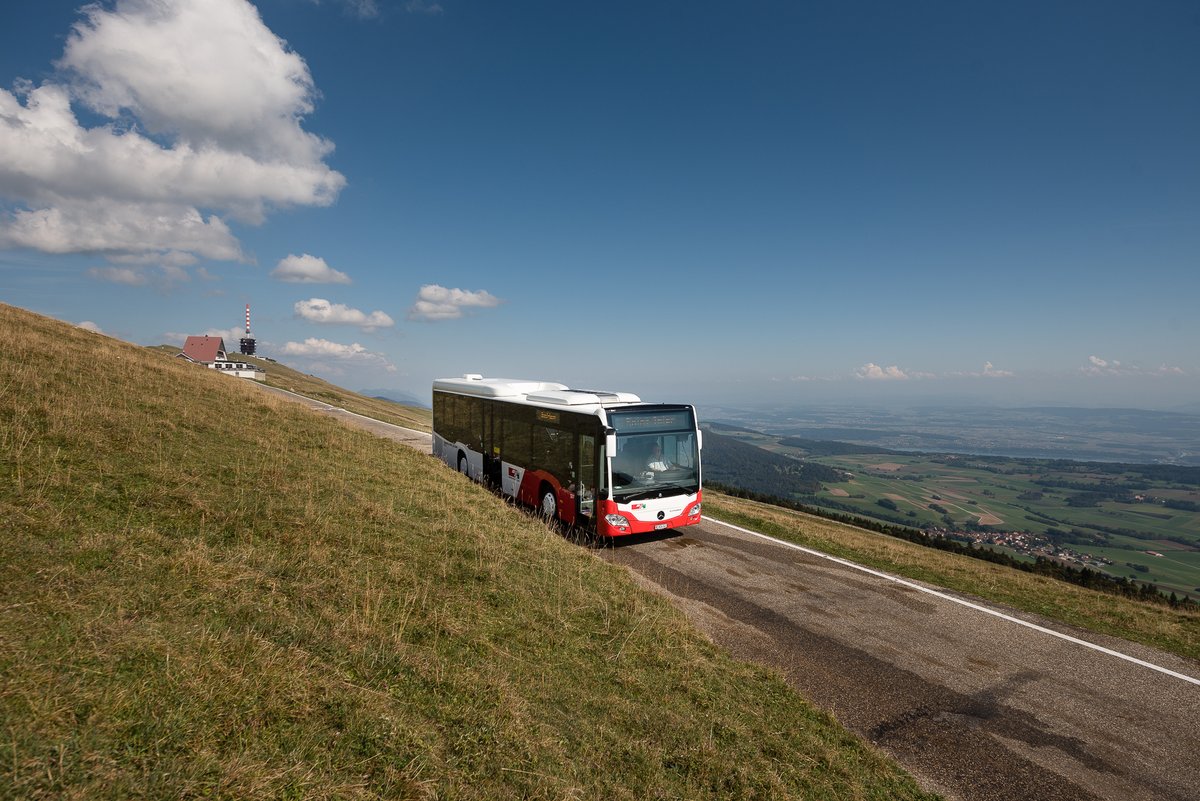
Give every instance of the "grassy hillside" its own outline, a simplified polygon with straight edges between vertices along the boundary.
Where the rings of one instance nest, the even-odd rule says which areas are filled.
[[[720,434],[709,428],[704,437],[704,480],[784,498],[812,495],[822,489],[822,482],[842,481],[844,476],[832,468],[774,453],[731,436]]]
[[[304,373],[277,362],[265,359],[231,354],[231,358],[237,358],[257,365],[266,371],[266,384],[277,387],[382,421],[422,431],[430,431],[432,426],[430,409],[403,405],[380,398],[369,398],[342,388],[309,374]],[[173,357],[181,350],[176,346],[162,345],[150,350]]]
[[[0,798],[733,798],[880,799],[925,797],[907,776],[804,702],[773,674],[734,661],[708,644],[669,604],[634,587],[626,576],[423,455],[266,396],[252,385],[0,304],[0,467]]]

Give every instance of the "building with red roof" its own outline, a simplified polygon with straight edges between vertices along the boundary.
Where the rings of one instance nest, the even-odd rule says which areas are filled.
[[[187,336],[183,349],[177,356],[194,363],[203,364],[222,373],[261,381],[265,380],[266,372],[261,368],[251,363],[233,361],[228,358],[223,338],[218,336]]]

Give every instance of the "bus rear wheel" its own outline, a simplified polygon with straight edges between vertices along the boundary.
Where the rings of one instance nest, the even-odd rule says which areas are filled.
[[[539,510],[542,516],[549,520],[553,520],[557,518],[557,501],[555,492],[552,487],[543,487]]]

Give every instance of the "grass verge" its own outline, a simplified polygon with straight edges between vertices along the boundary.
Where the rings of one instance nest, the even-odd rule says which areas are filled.
[[[213,372],[0,304],[0,335],[9,346],[0,362],[0,764],[0,798],[732,798],[878,799],[927,798],[902,771],[801,699],[774,673],[735,661],[703,639],[670,604],[633,586],[625,573],[555,535],[425,455],[337,423]]]

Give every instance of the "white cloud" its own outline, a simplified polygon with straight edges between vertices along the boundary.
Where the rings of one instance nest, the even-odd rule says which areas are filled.
[[[861,379],[872,380],[908,380],[911,376],[897,366],[882,367],[873,363],[867,363],[856,370],[856,376]]]
[[[394,320],[384,312],[376,310],[368,314],[342,304],[336,304],[320,297],[296,302],[294,308],[296,315],[308,321],[323,324],[342,324],[359,326],[368,331],[383,327],[394,326]]]
[[[991,361],[985,361],[982,371],[958,371],[946,373],[947,377],[964,377],[1005,378],[1012,377],[1016,374],[1011,371],[996,368]]]
[[[219,329],[206,329],[200,333],[211,337],[220,337],[224,340],[227,350],[235,352],[240,350],[240,340],[245,334],[244,326],[234,326],[229,328]]]
[[[1080,371],[1086,375],[1095,376],[1112,376],[1127,375],[1137,371],[1137,368],[1133,368],[1123,367],[1120,361],[1113,360],[1109,360],[1092,355],[1088,357],[1088,365],[1080,368]]]
[[[156,253],[143,256],[127,256],[109,260],[116,264],[129,266],[90,267],[86,274],[97,280],[132,286],[141,286],[152,284],[161,290],[169,290],[177,284],[190,281],[191,277],[185,269],[170,258],[160,259]]]
[[[280,261],[270,275],[277,280],[290,283],[314,283],[347,284],[351,283],[351,279],[347,274],[329,267],[323,258],[312,256],[306,253],[299,256],[291,254]]]
[[[303,116],[312,111],[316,92],[304,61],[264,25],[255,8],[245,0],[118,0],[110,11],[96,4],[83,8],[84,19],[72,28],[59,63],[60,77],[37,87],[18,81],[16,94],[0,89],[0,161],[0,194],[17,204],[0,224],[0,246],[32,248],[50,253],[90,252],[123,255],[181,252],[215,260],[241,260],[245,257],[224,216],[259,224],[272,207],[331,204],[346,181],[323,162],[333,145],[301,129]],[[111,121],[86,128],[74,114],[74,102]]]
[[[176,134],[188,143],[233,146],[233,151],[262,158],[313,163],[329,152],[330,144],[300,128],[300,117],[313,110],[314,86],[304,60],[264,25],[256,8],[245,0],[118,0],[111,13],[96,5],[84,7],[85,20],[74,26],[59,65],[73,73],[75,91],[90,108],[114,118],[123,110],[132,111],[153,135]]]
[[[471,307],[480,308],[494,307],[500,305],[503,301],[485,290],[473,291],[446,288],[436,284],[422,285],[415,302],[408,313],[408,319],[415,320],[434,321],[459,318],[463,316],[463,309]]]
[[[1143,368],[1137,365],[1125,364],[1116,360],[1104,359],[1093,355],[1088,357],[1088,365],[1079,368],[1080,372],[1088,376],[1102,377],[1107,376],[1182,376],[1188,374],[1181,367],[1163,364],[1156,368]]]
[[[384,366],[390,373],[397,370],[383,354],[369,351],[359,343],[343,344],[319,338],[306,338],[303,343],[291,341],[287,342],[280,351],[281,355],[296,356],[312,359],[321,358],[330,358],[338,360],[361,362]]]
[[[104,334],[103,330],[94,322],[89,320],[78,322],[77,327],[98,334]]]
[[[195,208],[166,203],[133,203],[101,200],[57,199],[52,206],[35,209],[19,209],[0,225],[0,247],[22,247],[53,254],[87,252],[119,255],[186,251],[213,260],[244,260],[239,244],[224,221],[213,214],[206,218]],[[0,140],[0,162],[6,148]],[[0,176],[0,194],[4,194],[3,176]],[[4,126],[0,126],[1,141]]]

